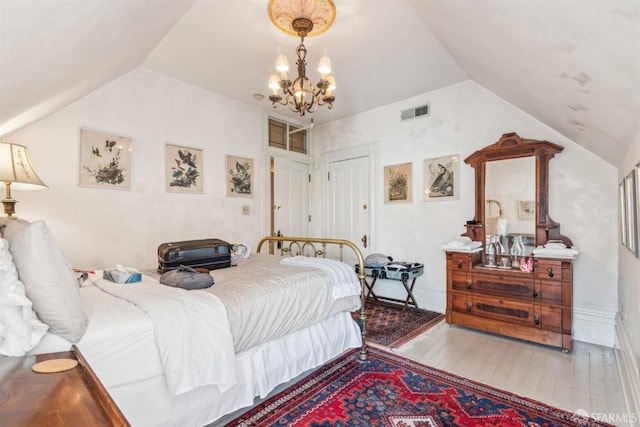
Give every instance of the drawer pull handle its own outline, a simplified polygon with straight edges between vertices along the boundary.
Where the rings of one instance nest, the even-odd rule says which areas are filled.
[[[469,290],[473,289],[472,288],[472,285],[473,283],[471,279],[467,280],[466,284],[466,288]]]
[[[547,267],[546,271],[547,271],[549,277],[554,277],[553,268],[551,267]]]
[[[457,265],[458,269],[461,269],[462,268],[462,264],[463,264],[462,260],[458,260]]]
[[[472,304],[473,303],[469,302],[467,303],[467,307],[466,311],[470,313],[471,311],[472,313]]]
[[[539,295],[539,290],[535,289],[534,288],[533,294],[533,298],[537,298]]]
[[[541,322],[540,323],[540,319],[539,315],[535,315],[534,318],[534,322],[536,326],[539,326]]]

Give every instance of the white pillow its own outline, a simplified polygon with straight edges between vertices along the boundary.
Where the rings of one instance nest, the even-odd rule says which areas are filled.
[[[32,310],[32,302],[26,297],[24,284],[19,281],[17,271],[12,259],[7,240],[0,238],[0,354],[8,356],[21,356],[38,344],[49,327],[41,322]]]
[[[4,232],[4,237],[8,240],[11,253],[18,272],[19,277],[26,287],[26,295],[33,303],[33,308],[41,320],[49,326],[51,332],[60,336],[72,342],[77,342],[83,335],[87,326],[87,319],[83,310],[76,278],[61,250],[53,238],[44,221],[40,220],[29,224],[14,222],[9,223]]]

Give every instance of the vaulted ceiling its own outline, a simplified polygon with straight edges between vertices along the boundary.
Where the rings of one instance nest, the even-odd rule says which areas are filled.
[[[471,79],[617,167],[640,129],[640,0],[333,0],[337,11],[334,25],[324,34],[304,40],[308,51],[309,75],[315,80],[315,67],[321,55],[331,56],[337,81],[335,108],[313,113],[317,125]],[[285,52],[292,63],[299,40],[276,29],[267,15],[267,0],[0,0],[0,135],[6,135],[65,106],[137,67],[144,67],[272,112],[269,100],[255,101],[254,94],[268,95],[267,78],[274,70],[274,56]],[[279,107],[277,113],[284,114],[287,108]]]

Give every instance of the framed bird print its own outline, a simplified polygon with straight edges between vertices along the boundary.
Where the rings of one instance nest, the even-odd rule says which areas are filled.
[[[131,190],[132,138],[115,134],[81,128],[80,136],[80,168],[79,185],[91,187]]]
[[[165,153],[165,162],[166,192],[203,193],[202,161],[203,155],[201,149],[166,144]]]
[[[451,155],[449,156],[424,160],[424,201],[432,201],[455,200],[459,199],[459,155]]]
[[[406,163],[404,164],[390,165],[384,167],[384,203],[408,203],[412,202],[412,163]]]
[[[227,155],[226,158],[226,195],[230,197],[253,197],[253,177],[254,173],[253,168],[253,160],[251,159]]]

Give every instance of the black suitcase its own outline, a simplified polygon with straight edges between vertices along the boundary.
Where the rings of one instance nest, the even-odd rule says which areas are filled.
[[[211,270],[230,267],[231,263],[231,246],[228,242],[218,239],[204,239],[200,240],[194,240],[159,244],[158,251],[158,267],[157,271],[161,273],[178,268],[181,264],[193,268],[205,268]]]

